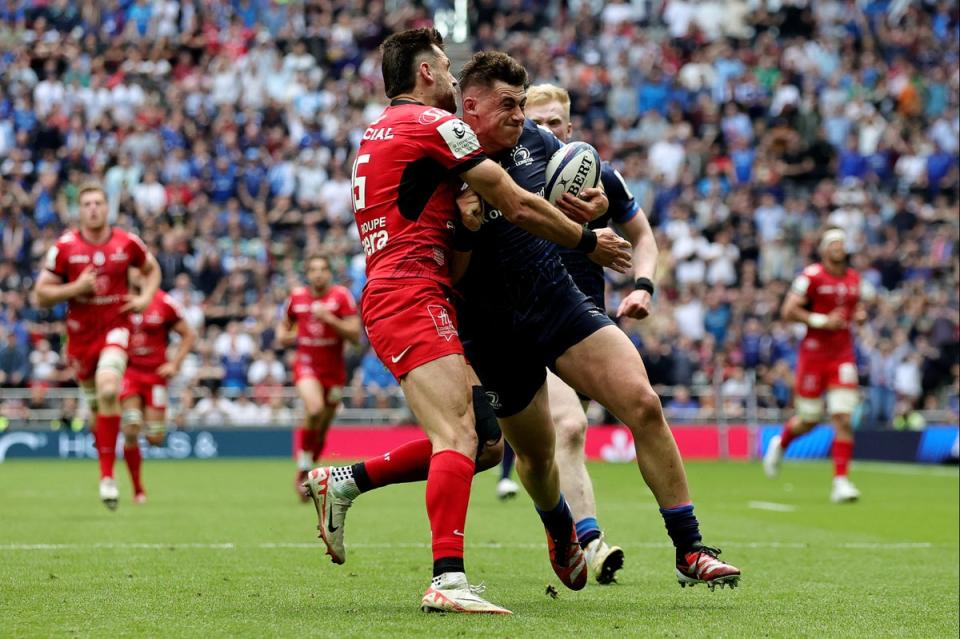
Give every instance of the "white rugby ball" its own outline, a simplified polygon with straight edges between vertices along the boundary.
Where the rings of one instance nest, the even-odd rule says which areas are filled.
[[[565,192],[577,196],[583,189],[596,187],[600,183],[601,173],[601,161],[597,152],[592,146],[584,142],[572,142],[563,146],[550,158],[545,171],[546,182],[544,194],[546,199],[552,204],[556,203]]]

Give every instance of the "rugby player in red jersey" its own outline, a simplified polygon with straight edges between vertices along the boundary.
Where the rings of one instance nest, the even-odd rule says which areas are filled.
[[[286,304],[285,311],[277,330],[277,340],[286,345],[295,344],[294,381],[303,405],[304,425],[294,430],[294,453],[297,463],[296,490],[304,501],[309,499],[302,486],[312,465],[321,456],[327,431],[339,405],[346,380],[344,349],[346,340],[355,344],[359,339],[361,327],[355,300],[348,289],[333,282],[329,259],[319,254],[308,257],[305,262],[307,285],[295,288]]]
[[[129,360],[123,379],[120,395],[122,411],[121,426],[124,437],[124,459],[129,471],[133,486],[135,503],[146,503],[146,496],[141,477],[142,456],[139,444],[139,435],[145,424],[147,442],[155,447],[163,444],[166,430],[167,382],[179,372],[182,363],[196,341],[196,334],[184,318],[182,307],[176,300],[165,292],[158,290],[143,313],[134,313],[130,315],[131,333],[128,351]],[[168,361],[167,356],[171,332],[180,335],[174,355]],[[139,278],[135,276],[131,278],[133,284],[138,283]]]
[[[368,280],[361,302],[361,315],[373,349],[399,381],[408,404],[430,439],[406,445],[380,458],[351,467],[313,469],[306,482],[317,508],[321,535],[335,564],[344,562],[343,530],[346,511],[363,489],[427,476],[426,501],[433,539],[433,581],[421,601],[422,610],[506,614],[510,612],[483,599],[466,581],[463,559],[466,514],[473,474],[487,444],[502,448],[500,433],[484,392],[464,359],[453,305],[449,302],[454,230],[461,217],[453,201],[463,181],[517,225],[561,245],[579,248],[600,263],[624,270],[630,266],[629,244],[614,234],[586,230],[538,196],[518,187],[500,165],[486,158],[472,129],[455,116],[457,88],[437,30],[424,28],[394,34],[382,44],[382,69],[389,106],[364,132],[352,173],[355,218],[366,255]],[[480,216],[466,214],[461,219],[467,228],[479,229]],[[329,491],[332,483],[352,487],[348,490]],[[352,477],[361,468],[365,476]]]
[[[834,427],[834,441],[832,447],[834,474],[831,498],[833,502],[852,502],[859,498],[860,492],[848,478],[848,469],[853,450],[854,437],[850,418],[859,401],[859,383],[851,324],[864,321],[866,314],[860,303],[873,297],[873,288],[860,278],[859,273],[847,265],[844,230],[832,227],[823,234],[819,247],[821,261],[806,268],[794,281],[782,307],[781,314],[785,320],[805,323],[808,328],[799,348],[795,388],[795,415],[784,426],[781,434],[772,438],[765,453],[763,465],[766,473],[771,478],[776,476],[784,454],[791,442],[817,425],[824,413],[823,395],[826,394],[826,408]]]
[[[121,416],[119,393],[126,364],[130,333],[129,314],[143,312],[158,289],[161,277],[160,268],[139,237],[109,225],[106,195],[101,185],[89,184],[79,188],[79,228],[65,233],[47,253],[43,269],[35,286],[36,301],[41,307],[49,307],[62,302],[68,302],[66,356],[92,412],[93,430],[100,466],[100,498],[111,511],[116,508],[119,496],[113,473]],[[130,294],[127,271],[131,268],[139,270],[143,278],[142,291],[136,295]]]

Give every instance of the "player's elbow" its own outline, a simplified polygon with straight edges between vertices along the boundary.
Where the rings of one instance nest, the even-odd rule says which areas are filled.
[[[45,287],[38,287],[34,292],[34,298],[36,305],[42,308],[50,308],[55,305],[55,301],[48,291]]]

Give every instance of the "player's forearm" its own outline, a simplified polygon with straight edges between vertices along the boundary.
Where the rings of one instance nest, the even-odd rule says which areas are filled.
[[[278,343],[284,346],[291,346],[295,344],[296,340],[296,334],[292,326],[288,326],[285,322],[281,322],[277,327],[276,332],[276,339]]]
[[[655,235],[644,217],[642,225],[637,225],[637,228],[630,227],[632,232],[628,232],[628,239],[633,246],[634,278],[647,278],[655,282],[659,251]],[[638,211],[637,216],[644,216],[643,210]]]
[[[144,276],[141,287],[141,294],[145,299],[152,300],[159,289],[162,277],[161,270],[158,263],[151,256],[150,261],[151,267],[145,272],[141,271]]]
[[[36,299],[39,306],[46,308],[52,307],[62,302],[71,300],[81,294],[81,290],[77,282],[69,282],[62,284],[48,284],[38,285],[35,290]]]
[[[358,343],[360,335],[360,324],[359,320],[355,315],[347,318],[332,318],[328,323],[340,337],[353,343]]]
[[[518,208],[509,215],[505,209],[501,209],[508,220],[527,231],[533,234],[567,248],[576,248],[580,242],[583,231],[583,227],[571,220],[541,197],[526,192],[521,199]]]
[[[196,341],[196,333],[191,330],[185,334],[181,334],[181,339],[177,348],[171,360],[171,364],[174,366],[175,370],[179,370],[188,353],[191,351]]]
[[[802,323],[814,328],[823,328],[827,322],[827,316],[820,313],[813,313],[797,305],[788,304],[784,306],[781,312],[781,316],[788,321]]]
[[[491,161],[487,160],[461,175],[467,184],[485,201],[500,211],[507,220],[533,234],[565,247],[573,248],[578,246],[583,232],[582,227],[568,218],[558,209],[549,204],[546,200],[525,190],[517,185],[502,168]]]

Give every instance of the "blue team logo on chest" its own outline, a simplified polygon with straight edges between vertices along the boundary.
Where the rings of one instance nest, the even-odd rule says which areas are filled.
[[[533,163],[533,159],[530,150],[523,145],[519,145],[513,149],[512,156],[513,162],[515,167],[525,166]]]

